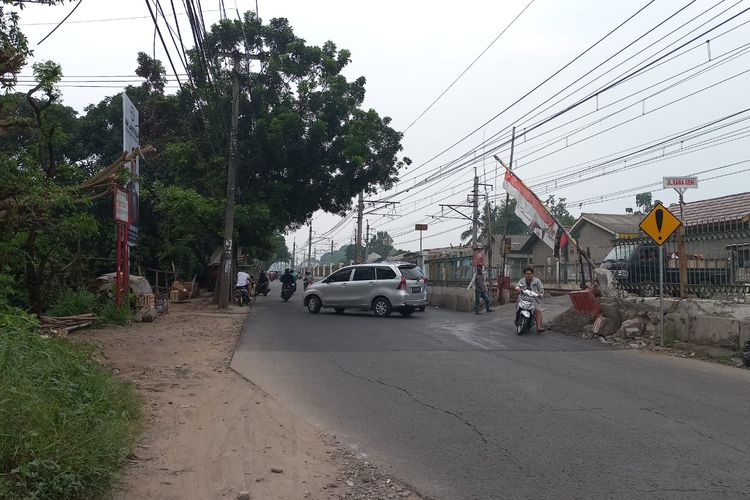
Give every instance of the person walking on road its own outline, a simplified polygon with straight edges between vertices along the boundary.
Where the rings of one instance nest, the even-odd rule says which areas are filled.
[[[467,289],[471,289],[473,287],[475,291],[475,314],[480,314],[480,299],[485,301],[486,309],[488,313],[493,311],[490,306],[491,306],[486,280],[482,265],[478,265],[470,283]]]

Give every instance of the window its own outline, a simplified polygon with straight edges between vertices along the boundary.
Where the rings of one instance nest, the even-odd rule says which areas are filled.
[[[406,265],[402,265],[404,266],[399,266],[399,270],[406,280],[416,280],[418,281],[424,277],[420,269],[416,266]]]
[[[381,280],[396,279],[396,274],[394,270],[388,267],[377,267],[377,279]]]
[[[345,282],[349,280],[351,273],[351,268],[347,268],[338,271],[331,275],[329,279],[330,282]]]
[[[376,273],[374,267],[362,267],[360,268],[355,268],[354,276],[353,277],[353,281],[371,281],[376,279]]]

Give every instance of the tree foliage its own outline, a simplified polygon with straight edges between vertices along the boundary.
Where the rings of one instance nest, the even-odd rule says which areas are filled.
[[[222,246],[233,73],[223,54],[237,50],[259,54],[260,68],[243,59],[238,74],[240,85],[237,186],[234,245],[260,261],[290,260],[282,233],[303,224],[317,209],[339,214],[347,210],[355,193],[387,189],[395,183],[399,167],[410,160],[399,157],[401,134],[390,127],[390,119],[364,107],[365,77],[349,80],[342,74],[352,55],[331,42],[315,47],[296,36],[286,19],[274,19],[265,25],[250,12],[240,20],[225,20],[207,30],[202,51],[188,50],[190,78],[175,95],[165,95],[166,72],[161,62],[139,52],[135,69],[144,84],[124,89],[139,111],[141,144],[152,144],[158,152],[141,160],[140,239],[133,251],[135,269],[178,267],[185,275],[206,274],[213,249]],[[122,97],[120,93],[88,106],[82,116],[61,104],[55,85],[62,75],[60,66],[50,62],[33,66],[38,84],[26,94],[8,93],[0,98],[0,296],[40,312],[56,290],[113,269],[112,197],[98,197],[80,188],[82,183],[122,154]],[[29,54],[16,20],[0,12],[3,51],[13,50],[24,60]],[[15,66],[5,73],[14,74]]]

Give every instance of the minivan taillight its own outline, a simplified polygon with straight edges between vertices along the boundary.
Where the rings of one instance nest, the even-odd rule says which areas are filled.
[[[406,285],[406,280],[404,276],[401,276],[400,282],[398,286],[397,285],[397,290],[405,289]]]

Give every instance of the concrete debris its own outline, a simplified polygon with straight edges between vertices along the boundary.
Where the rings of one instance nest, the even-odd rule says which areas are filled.
[[[236,500],[251,500],[251,496],[249,491],[242,491],[237,495]]]
[[[283,473],[283,469],[278,467],[273,467],[269,470],[273,473],[279,474]]]

